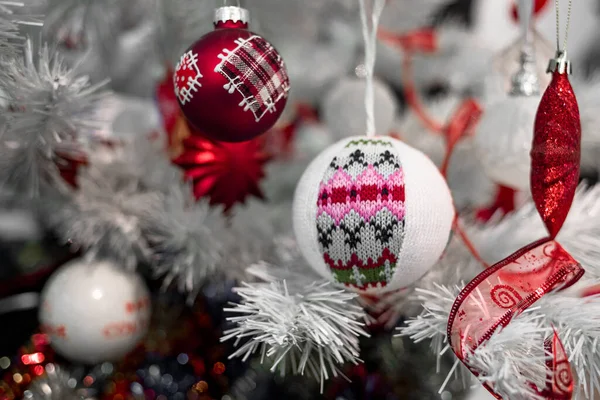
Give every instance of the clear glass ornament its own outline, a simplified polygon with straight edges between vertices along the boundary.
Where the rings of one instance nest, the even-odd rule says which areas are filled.
[[[526,0],[520,0],[518,4],[521,23],[522,35],[517,41],[499,54],[494,60],[493,73],[486,83],[486,108],[477,130],[475,144],[486,172],[491,179],[500,184],[519,190],[529,190],[530,170],[530,151],[532,145],[534,122],[541,96],[539,88],[544,88],[550,83],[550,75],[546,74],[546,60],[554,56],[554,48],[540,36],[530,24],[533,11],[533,2]]]
[[[528,190],[530,175],[530,158],[529,154],[532,142],[534,121],[541,96],[524,97],[520,96],[507,96],[504,100],[496,103],[487,108],[479,124],[475,141],[479,156],[489,177],[497,183],[519,190]]]
[[[502,78],[502,88],[506,94],[513,91],[514,80],[516,75],[524,68],[524,64],[528,62],[533,63],[532,70],[536,72],[540,88],[545,88],[550,82],[551,75],[546,74],[547,61],[555,56],[555,48],[538,32],[533,27],[530,32],[531,36],[531,51],[524,60],[523,49],[524,46],[522,37],[509,46],[494,58],[492,68],[495,74]]]

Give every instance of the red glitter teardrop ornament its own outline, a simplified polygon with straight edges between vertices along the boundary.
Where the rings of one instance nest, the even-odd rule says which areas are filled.
[[[531,175],[531,187],[533,199],[551,237],[556,237],[564,222],[570,209],[578,183],[580,170],[581,132],[580,114],[576,97],[568,78],[569,64],[562,54],[551,66],[553,73],[551,83],[542,97],[535,121],[533,143],[531,153],[532,164]]]
[[[248,30],[248,11],[238,7],[221,7],[215,11],[215,30],[205,35],[184,53],[175,69],[173,79],[178,102],[185,116],[192,125],[207,136],[215,140],[230,142],[241,142],[250,140],[264,133],[274,126],[284,109],[289,91],[289,79],[283,59],[274,47],[260,36]]]

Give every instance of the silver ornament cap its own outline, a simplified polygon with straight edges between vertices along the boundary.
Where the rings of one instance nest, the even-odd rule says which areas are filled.
[[[249,23],[250,15],[248,10],[244,8],[236,6],[225,6],[216,9],[214,15],[214,20],[213,20],[215,24],[231,21],[235,23],[240,22],[247,24]]]
[[[535,58],[531,55],[534,53],[522,52],[521,55],[519,69],[512,78],[512,85],[510,94],[514,96],[523,96],[527,97],[537,95],[540,93],[540,85],[536,69],[536,65]]]
[[[518,5],[518,14],[520,22],[522,34],[522,44],[519,62],[519,69],[512,77],[512,85],[510,93],[513,96],[521,96],[528,97],[540,94],[540,89],[539,78],[537,74],[536,67],[535,48],[534,50],[531,23],[534,7],[533,0],[519,0]]]
[[[568,75],[572,75],[572,65],[570,60],[568,59],[566,51],[558,50],[555,57],[549,61],[549,64],[547,70],[548,73],[552,73],[557,71],[561,74],[567,73]]]

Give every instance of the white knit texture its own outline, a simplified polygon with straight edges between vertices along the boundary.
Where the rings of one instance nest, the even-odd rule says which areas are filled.
[[[408,286],[423,276],[440,258],[448,243],[455,213],[452,197],[446,181],[434,163],[423,153],[398,140],[390,139],[399,154],[405,172],[406,212],[405,236],[402,251],[398,261],[398,268],[393,278],[390,288],[400,288]]]
[[[439,259],[447,244],[454,216],[454,209],[449,189],[438,169],[428,157],[419,151],[397,140],[387,137],[377,137],[373,139],[390,142],[401,164],[405,178],[405,201],[404,236],[395,272],[390,282],[383,288],[369,288],[366,292],[377,293],[409,286],[425,274]],[[327,279],[335,280],[329,267],[324,261],[322,252],[319,246],[316,220],[317,216],[317,205],[320,184],[328,167],[334,158],[342,153],[348,142],[367,138],[363,136],[343,139],[325,150],[311,163],[300,180],[296,190],[293,209],[294,230],[299,247],[305,259],[314,270]]]

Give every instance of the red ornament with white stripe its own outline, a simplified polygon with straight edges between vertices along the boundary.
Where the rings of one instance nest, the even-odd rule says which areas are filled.
[[[250,140],[270,129],[278,120],[286,104],[290,85],[288,76],[283,59],[274,47],[262,37],[248,30],[248,11],[239,7],[220,7],[215,12],[215,30],[205,35],[183,54],[176,68],[173,76],[176,96],[183,112],[189,122],[204,134],[216,140],[230,142],[240,142]]]

